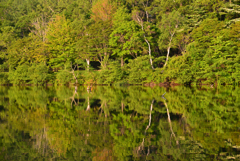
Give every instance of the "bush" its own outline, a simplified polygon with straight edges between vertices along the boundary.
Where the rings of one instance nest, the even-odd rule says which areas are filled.
[[[102,69],[99,73],[98,77],[97,78],[97,83],[100,84],[109,84],[116,83],[120,81],[126,77],[126,73],[124,69],[124,68],[121,67],[119,62],[117,61],[114,61],[110,62],[108,66],[106,67],[108,68],[102,68]]]
[[[73,79],[73,74],[66,70],[61,70],[57,72],[56,77],[56,83],[59,84],[65,84],[74,83],[75,81]]]
[[[149,58],[147,54],[146,56],[141,56],[133,60],[130,60],[128,65],[127,66],[127,72],[129,76],[128,77],[128,82],[131,84],[136,84],[149,82],[152,80],[146,78],[151,78],[151,76],[152,70],[149,62]]]
[[[30,77],[28,70],[29,66],[25,64],[19,66],[15,69],[17,70],[11,70],[9,73],[9,74],[8,78],[11,83],[16,84],[25,84],[29,82],[31,80]]]
[[[46,83],[49,79],[48,68],[45,64],[37,64],[39,65],[34,64],[29,68],[28,72],[29,71],[30,78],[32,83],[35,84],[42,84]]]
[[[8,73],[6,72],[1,72],[0,75],[0,84],[3,84],[1,85],[5,84],[9,84],[10,83],[8,79]]]

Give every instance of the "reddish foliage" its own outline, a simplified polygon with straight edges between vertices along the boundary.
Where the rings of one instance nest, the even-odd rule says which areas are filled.
[[[107,21],[112,19],[112,15],[113,15],[115,9],[116,9],[114,5],[112,4],[110,0],[99,0],[94,6],[93,4],[92,11],[93,15],[90,17],[96,21],[102,20],[103,21]]]

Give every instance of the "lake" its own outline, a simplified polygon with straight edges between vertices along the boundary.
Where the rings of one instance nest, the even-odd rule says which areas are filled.
[[[79,86],[78,88],[72,87],[14,87],[0,87],[0,160],[75,160],[111,161],[142,160],[224,160],[240,160],[240,88],[232,86],[223,86],[216,88],[205,86],[193,88],[178,86],[169,88],[157,87],[152,88],[139,86],[120,87],[94,86],[88,91],[87,87]]]

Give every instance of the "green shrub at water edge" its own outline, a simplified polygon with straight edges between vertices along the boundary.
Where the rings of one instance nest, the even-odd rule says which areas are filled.
[[[25,84],[29,82],[31,80],[30,77],[28,69],[29,69],[29,66],[25,64],[19,66],[15,69],[17,70],[11,70],[9,73],[9,74],[8,78],[11,83],[16,84]]]
[[[59,84],[64,84],[73,83],[74,79],[73,81],[73,74],[66,70],[61,70],[57,72],[56,77],[56,83]]]
[[[49,80],[50,76],[49,78],[48,67],[44,64],[37,64],[39,65],[34,64],[28,69],[31,81],[34,84],[41,85],[45,83]]]
[[[151,67],[149,63],[149,58],[146,54],[146,56],[142,56],[135,58],[137,59],[131,60],[130,59],[129,64],[127,64],[127,67],[126,67],[128,75],[128,79],[127,79],[130,84],[135,84],[147,82],[152,81],[147,78],[151,78],[151,75],[152,71]]]
[[[127,75],[124,68],[121,67],[119,62],[117,61],[114,61],[110,62],[108,66],[101,69],[101,71],[99,71],[99,73],[97,77],[97,84],[110,84],[115,83],[121,81],[126,78]]]

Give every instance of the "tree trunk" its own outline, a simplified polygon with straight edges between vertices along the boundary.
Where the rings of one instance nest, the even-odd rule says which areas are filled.
[[[122,56],[121,58],[121,67],[125,66],[124,65],[124,60]]]
[[[75,84],[78,84],[77,76],[75,74],[73,69],[72,68],[72,72],[69,73],[72,73],[75,80]]]
[[[170,47],[171,49],[170,45],[167,50],[167,54],[166,63],[165,61],[164,68],[167,64],[170,52]]]
[[[123,102],[122,101],[121,106],[122,114],[125,106]]]
[[[89,71],[90,61],[89,59],[86,59],[87,65],[87,71]]]
[[[150,64],[153,70],[154,70],[154,68],[152,62],[151,52],[151,48],[150,44],[147,39],[145,35],[145,32],[143,26],[143,21],[140,17],[139,18],[137,14],[136,17],[137,15],[137,19],[142,28],[143,33],[144,31],[144,36],[143,34],[145,42],[148,44],[149,51],[148,49],[149,54]]]
[[[89,111],[90,109],[90,105],[89,96],[88,99],[88,105],[86,111]]]
[[[154,71],[154,69],[152,61],[151,52],[151,48],[150,44],[146,38],[145,34],[144,33],[144,38],[148,45],[149,49],[149,57],[151,66]]]
[[[76,76],[74,72],[77,66],[75,65],[74,69],[71,61],[71,66],[72,70],[73,71],[69,72],[73,74],[73,78],[75,79],[75,84],[78,84],[78,82],[77,78],[78,74]],[[65,66],[65,68],[66,68],[66,67]]]

